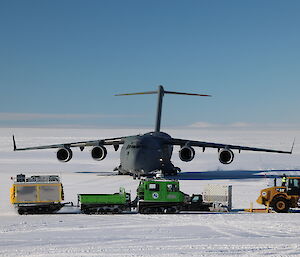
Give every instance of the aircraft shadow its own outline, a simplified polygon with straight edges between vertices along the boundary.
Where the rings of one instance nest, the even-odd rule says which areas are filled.
[[[78,171],[73,173],[86,174],[96,174],[98,176],[116,176],[118,175],[117,172],[111,171],[111,172],[95,171]]]
[[[180,173],[176,176],[168,176],[167,178],[173,179],[184,180],[212,180],[229,179],[234,180],[247,179],[270,178],[277,178],[281,176],[284,172],[287,175],[300,175],[300,170],[226,170],[224,171],[218,170],[214,171],[188,172],[182,172]],[[272,173],[274,174],[269,174]]]
[[[248,179],[271,178],[277,178],[281,176],[285,173],[287,175],[291,176],[295,175],[300,176],[300,170],[296,169],[290,170],[279,170],[271,169],[269,170],[227,170],[221,171],[223,170],[204,171],[182,172],[175,176],[166,176],[165,178],[169,179],[184,180],[220,180],[229,179],[233,180]],[[113,172],[91,171],[82,171],[80,172],[76,172],[74,173],[89,174],[95,174],[98,176],[118,176],[117,172],[111,171]]]

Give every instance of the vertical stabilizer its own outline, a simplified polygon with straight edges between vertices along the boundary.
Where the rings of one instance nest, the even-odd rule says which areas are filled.
[[[164,90],[163,86],[160,85],[158,88],[158,97],[157,110],[156,117],[155,132],[160,132],[161,121],[162,105],[164,93]]]

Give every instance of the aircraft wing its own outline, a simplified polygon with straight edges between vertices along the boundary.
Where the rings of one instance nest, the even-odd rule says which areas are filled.
[[[96,140],[86,141],[77,142],[58,144],[48,145],[31,147],[19,148],[16,145],[15,139],[13,135],[13,139],[14,151],[33,150],[43,149],[62,148],[78,147],[82,149],[85,147],[90,146],[109,145],[119,146],[119,145],[124,143],[124,141],[122,137],[116,138],[112,138]]]
[[[268,152],[273,153],[279,153],[292,154],[294,143],[294,141],[290,151],[286,151],[270,149],[252,147],[236,145],[224,144],[215,143],[209,142],[197,141],[181,139],[172,138],[168,140],[167,144],[185,146],[185,145],[189,146],[202,147],[204,151],[206,147],[207,148],[227,149],[235,150],[244,151]]]

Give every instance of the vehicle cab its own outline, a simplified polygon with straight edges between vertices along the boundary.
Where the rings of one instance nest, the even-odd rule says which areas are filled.
[[[152,180],[144,179],[145,180],[141,180],[137,190],[137,194],[140,200],[148,201],[165,202],[183,202],[185,194],[181,192],[179,186],[179,182],[177,181],[173,181],[161,179]]]
[[[288,195],[300,195],[300,177],[288,177],[287,182],[287,190],[286,190]]]

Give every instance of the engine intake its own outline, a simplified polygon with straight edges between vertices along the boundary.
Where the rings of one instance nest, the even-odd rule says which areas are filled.
[[[60,148],[57,152],[57,159],[62,162],[67,162],[71,160],[73,156],[72,150],[69,148]]]
[[[220,149],[219,156],[219,161],[223,164],[228,164],[232,163],[233,159],[234,159],[234,155],[232,151],[229,149],[222,149],[221,151]]]
[[[107,149],[103,146],[96,146],[92,148],[91,153],[92,158],[97,161],[101,161],[101,160],[105,159],[105,158],[107,154]]]
[[[179,154],[179,156],[182,161],[187,162],[191,161],[193,160],[195,155],[195,151],[192,147],[188,146],[184,146],[180,149]]]

